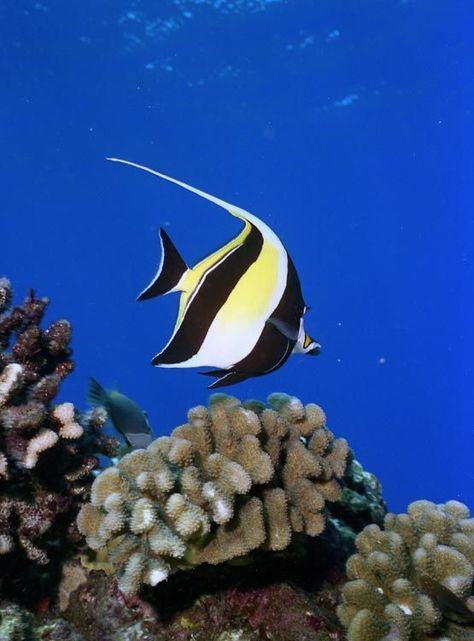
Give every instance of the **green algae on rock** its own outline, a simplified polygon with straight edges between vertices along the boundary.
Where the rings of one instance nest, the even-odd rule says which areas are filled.
[[[352,528],[354,532],[358,532],[368,523],[382,524],[387,511],[383,497],[381,484],[375,475],[365,470],[359,461],[354,458],[353,452],[349,451],[347,464],[342,483],[343,488],[341,495],[337,501],[329,506],[331,513],[334,517],[339,518]]]
[[[8,602],[0,602],[0,641],[85,641],[87,640],[68,623],[62,619],[53,617],[42,620],[36,617],[29,611],[16,604]]]
[[[367,524],[374,523],[381,526],[387,511],[380,483],[375,475],[365,470],[359,461],[355,459],[352,450],[349,450],[346,470],[341,481],[342,491],[338,500],[327,505],[330,516],[330,523],[338,531],[340,538],[335,543],[340,549],[344,548],[347,557],[355,551],[355,540],[357,535]]]
[[[452,641],[474,639],[474,629],[472,625],[463,626],[451,620],[442,599],[437,598],[431,586],[440,586],[438,593],[445,591],[468,608],[474,579],[474,522],[466,506],[454,500],[439,505],[424,500],[411,503],[406,514],[386,514],[383,531],[375,524],[367,526],[356,539],[358,552],[349,558],[347,565],[348,581],[343,590],[343,602],[338,609],[338,614],[347,631],[348,641],[380,641],[391,638],[401,641]]]
[[[107,468],[93,483],[90,503],[82,507],[78,517],[78,525],[92,550],[106,550],[110,561],[120,576],[120,588],[126,593],[135,594],[143,584],[156,585],[176,570],[190,568],[203,563],[217,564],[240,558],[257,549],[282,550],[289,545],[295,532],[315,537],[325,529],[325,503],[337,500],[341,490],[339,480],[344,476],[348,448],[345,439],[336,439],[326,426],[324,412],[314,404],[303,405],[298,399],[282,394],[270,395],[267,406],[247,405],[230,396],[219,394],[210,398],[209,409],[199,406],[188,411],[188,423],[175,429],[169,437],[158,438],[145,450],[137,450],[123,457],[116,467]]]

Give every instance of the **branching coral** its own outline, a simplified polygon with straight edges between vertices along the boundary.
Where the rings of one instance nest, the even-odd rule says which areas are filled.
[[[325,526],[325,501],[335,501],[340,493],[339,479],[344,475],[348,447],[343,439],[336,440],[326,427],[324,412],[314,404],[304,406],[297,398],[275,393],[269,398],[268,405],[252,401],[242,404],[235,398],[219,394],[211,397],[209,408],[195,407],[188,412],[188,423],[175,429],[169,437],[158,438],[145,450],[137,450],[123,457],[117,467],[111,467],[100,474],[93,484],[90,503],[81,508],[77,523],[91,548],[107,552],[110,560],[120,574],[120,587],[124,592],[135,593],[142,584],[156,585],[175,570],[205,563],[216,564],[243,556],[256,549],[281,550],[289,546],[293,533],[320,534]]]
[[[101,429],[106,417],[100,409],[81,417],[71,403],[52,404],[61,382],[73,369],[70,346],[71,326],[66,320],[60,320],[41,330],[40,325],[48,300],[36,298],[32,290],[22,305],[11,308],[12,291],[8,281],[3,277],[0,281],[0,569],[6,572],[10,566],[23,562],[46,566],[51,558],[51,549],[56,557],[62,553],[57,545],[74,521],[80,502],[88,496],[93,477],[92,471],[99,466],[95,454],[113,455],[115,448],[115,440],[106,438]]]
[[[474,578],[474,519],[470,518],[468,508],[455,500],[439,506],[425,500],[410,504],[407,514],[387,514],[383,531],[376,525],[368,525],[356,539],[358,552],[347,561],[347,572],[350,580],[343,589],[343,604],[339,606],[338,613],[342,623],[348,628],[348,641],[379,641],[383,639],[395,639],[399,641],[452,640],[473,638],[473,631],[451,622],[452,617],[452,602],[459,603],[458,616],[464,606],[469,615],[468,601]]]

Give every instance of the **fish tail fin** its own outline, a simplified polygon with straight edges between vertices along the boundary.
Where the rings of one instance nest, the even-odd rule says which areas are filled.
[[[107,394],[105,390],[93,377],[89,377],[89,383],[87,395],[87,400],[90,405],[94,406],[101,405],[107,407]]]
[[[164,229],[160,228],[159,232],[162,251],[162,256],[160,265],[156,275],[151,282],[139,295],[137,300],[144,300],[168,293],[176,289],[182,277],[189,268],[186,264],[168,235]]]

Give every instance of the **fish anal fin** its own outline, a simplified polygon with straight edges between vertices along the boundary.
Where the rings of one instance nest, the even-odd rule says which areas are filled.
[[[266,322],[272,325],[282,334],[291,341],[297,341],[298,338],[299,328],[295,328],[289,323],[280,319],[274,317],[270,317]]]
[[[162,256],[160,265],[156,275],[151,282],[139,295],[137,300],[145,300],[177,290],[180,281],[188,269],[186,264],[168,235],[164,229],[160,228],[159,232],[162,251]]]

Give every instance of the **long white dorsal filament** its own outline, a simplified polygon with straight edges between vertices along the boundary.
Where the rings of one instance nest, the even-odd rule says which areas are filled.
[[[189,185],[181,181],[156,171],[148,167],[127,160],[110,157],[107,160],[124,164],[134,167],[159,177],[173,183],[202,197],[225,209],[235,215],[242,215],[246,218],[249,213],[239,207],[229,203],[221,199]]]

